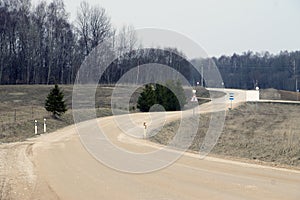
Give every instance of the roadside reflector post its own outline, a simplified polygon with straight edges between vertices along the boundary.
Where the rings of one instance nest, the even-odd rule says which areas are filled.
[[[39,134],[38,133],[37,120],[33,121],[36,123],[34,125],[35,135]]]
[[[229,93],[229,99],[231,103],[231,107],[230,110],[234,109],[233,108],[233,105],[232,105],[234,98],[234,93]]]
[[[197,100],[196,93],[197,91],[196,90],[192,90],[193,94],[193,96],[191,100],[191,102],[197,102],[198,104],[198,98]],[[195,108],[193,105],[193,116],[195,116]]]
[[[46,133],[47,132],[46,127],[46,118],[44,118],[44,133]]]
[[[147,123],[145,122],[143,123],[144,129],[144,140],[146,137],[147,127]]]

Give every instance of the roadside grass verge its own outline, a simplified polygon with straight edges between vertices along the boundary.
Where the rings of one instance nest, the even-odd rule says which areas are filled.
[[[226,156],[251,160],[268,162],[274,164],[294,166],[300,167],[300,123],[298,123],[300,116],[300,105],[281,104],[261,103],[246,103],[235,109],[227,112],[224,129],[216,145],[213,149],[211,153],[217,155]],[[179,126],[179,121],[166,124],[159,133],[151,138],[149,140],[162,144],[167,144],[174,136]],[[203,141],[207,131],[210,119],[210,114],[200,115],[200,120],[198,132],[190,148],[193,151],[199,151],[201,145]]]

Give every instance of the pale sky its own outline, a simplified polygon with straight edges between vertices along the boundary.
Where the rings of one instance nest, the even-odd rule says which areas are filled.
[[[206,51],[209,56],[231,55],[235,52],[240,53],[250,50],[259,52],[266,51],[273,53],[277,53],[282,50],[300,50],[300,1],[296,0],[184,0],[126,0],[86,0],[92,5],[97,4],[105,8],[110,17],[114,26],[119,27],[125,24],[130,24],[137,28],[159,28],[172,30],[183,34],[199,44]],[[67,10],[71,15],[73,21],[75,18],[77,8],[82,0],[64,0]],[[35,2],[40,0],[33,0]]]

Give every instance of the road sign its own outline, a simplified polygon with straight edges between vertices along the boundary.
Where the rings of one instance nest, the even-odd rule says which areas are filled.
[[[234,100],[234,93],[229,93],[229,100],[232,101]]]
[[[232,102],[234,99],[234,93],[229,93],[229,99],[231,102],[231,110],[233,107],[232,106]]]
[[[191,102],[198,102],[198,100],[196,96],[194,95],[191,100]]]

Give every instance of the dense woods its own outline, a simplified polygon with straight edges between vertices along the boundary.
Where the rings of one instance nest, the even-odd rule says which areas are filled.
[[[73,82],[79,67],[85,56],[96,46],[106,38],[111,36],[113,30],[111,26],[110,20],[106,13],[104,8],[98,7],[91,7],[87,2],[83,2],[79,5],[76,23],[72,24],[69,22],[69,18],[62,0],[54,0],[48,4],[43,1],[32,7],[30,0],[0,0],[0,84],[51,84],[56,83],[65,84],[69,84]]]
[[[143,49],[138,42],[132,26],[124,26],[119,30],[115,29],[111,23],[109,15],[104,8],[97,6],[92,6],[83,1],[79,6],[75,23],[70,22],[69,15],[65,8],[63,0],[54,0],[48,3],[42,1],[36,5],[32,5],[30,0],[0,0],[0,84],[73,84],[76,74],[85,57],[99,44],[106,40],[112,41],[111,50],[119,58],[112,63],[101,78],[100,82],[113,84],[126,72],[135,66],[148,63],[156,63],[165,64],[177,70],[187,78],[193,86],[201,80],[200,75],[185,58],[184,54],[176,49]],[[200,65],[209,68],[212,59],[219,69],[224,81],[225,87],[252,89],[256,86],[263,88],[274,88],[288,90],[296,90],[296,84],[299,73],[300,51],[292,52],[283,51],[275,55],[266,52],[262,53],[257,53],[249,51],[240,55],[224,56],[199,61]]]
[[[300,88],[300,84],[297,84],[299,76],[300,70],[300,51],[291,52],[283,51],[276,55],[273,55],[267,52],[263,53],[256,53],[249,51],[239,55],[235,54],[231,56],[222,56],[219,58],[212,58],[218,67],[224,81],[226,87],[248,89],[254,89],[257,85],[261,88],[274,88],[278,89],[295,91]]]

